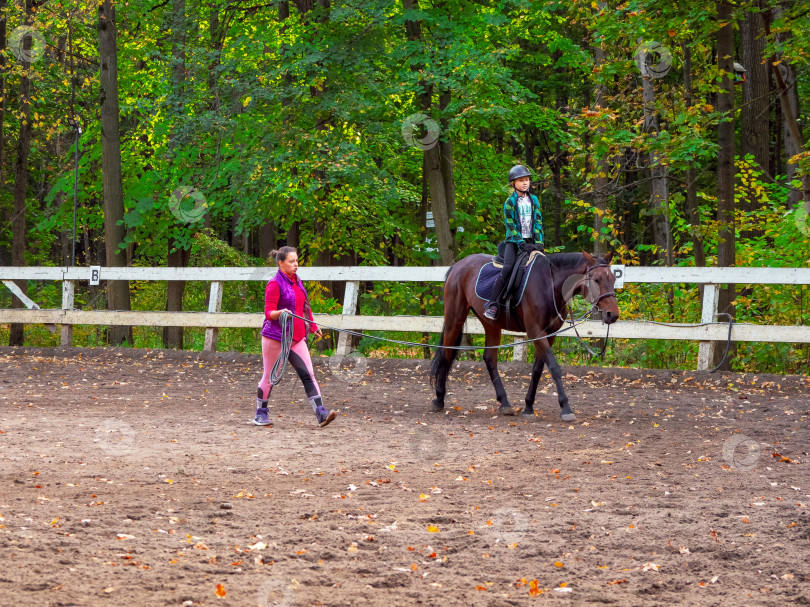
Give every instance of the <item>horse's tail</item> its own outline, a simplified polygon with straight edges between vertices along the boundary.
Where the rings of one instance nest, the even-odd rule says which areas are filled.
[[[450,360],[446,362],[444,352],[446,347],[443,347],[445,331],[445,328],[443,324],[438,347],[434,355],[430,370],[430,377],[431,387],[435,389],[435,379],[439,376],[440,372],[444,371],[446,376],[451,369],[454,362],[457,358],[458,354],[458,350],[454,349],[450,350],[451,354]],[[463,332],[459,332],[454,345],[456,347],[460,345],[463,337]]]

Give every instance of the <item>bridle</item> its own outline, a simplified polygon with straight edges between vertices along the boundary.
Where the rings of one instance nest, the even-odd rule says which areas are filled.
[[[549,271],[551,279],[550,286],[552,293],[552,298],[557,316],[564,323],[569,322],[580,342],[592,356],[602,356],[606,350],[608,337],[609,337],[610,325],[608,325],[607,331],[602,348],[600,352],[596,352],[589,347],[578,333],[573,315],[573,310],[569,306],[570,320],[568,321],[562,316],[558,308],[554,291],[554,278],[551,260],[549,258]],[[615,291],[610,291],[599,295],[592,303],[588,315],[598,308],[597,304],[603,299],[610,297],[616,297]],[[610,264],[600,262],[592,266],[586,266],[585,280],[590,282],[591,278],[591,272],[599,268],[610,268]],[[588,287],[589,291],[590,296],[590,287]]]
[[[612,291],[600,294],[592,303],[591,311],[597,307],[598,302],[605,298],[610,297],[616,297],[615,291]],[[605,263],[599,263],[595,265],[587,267],[586,274],[586,279],[590,279],[590,273],[594,270],[598,268],[610,268],[610,265]],[[590,293],[590,286],[589,288],[589,295]]]

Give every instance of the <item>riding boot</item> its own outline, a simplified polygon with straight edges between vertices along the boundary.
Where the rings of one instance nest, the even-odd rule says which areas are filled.
[[[484,315],[492,320],[497,319],[498,307],[508,278],[504,277],[504,273],[502,271],[496,280],[496,281],[493,287],[492,294],[490,301],[486,302],[484,309],[485,310]]]
[[[269,393],[267,398],[263,398],[263,392],[261,388],[257,388],[257,392],[256,407],[257,407],[256,414],[252,423],[255,425],[264,426],[272,424],[268,416],[268,407]]]
[[[324,427],[333,421],[336,417],[336,412],[327,410],[324,406],[320,395],[308,398],[316,416],[319,426]]]

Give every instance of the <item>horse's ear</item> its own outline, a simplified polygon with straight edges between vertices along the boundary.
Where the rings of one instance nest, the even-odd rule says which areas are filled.
[[[610,264],[613,257],[614,252],[612,249],[605,255],[604,259],[605,263]]]
[[[596,263],[596,259],[591,254],[584,250],[582,250],[582,253],[588,265],[593,265]]]

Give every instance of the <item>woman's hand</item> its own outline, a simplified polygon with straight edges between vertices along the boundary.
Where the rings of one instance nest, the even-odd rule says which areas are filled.
[[[323,334],[321,330],[319,330],[321,329],[316,327],[313,333],[318,339],[322,339],[323,338]]]
[[[284,312],[292,313],[291,312],[290,310],[285,308],[286,309],[277,310],[270,313],[270,319],[275,321],[279,320],[280,316]]]

